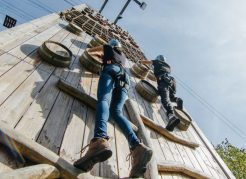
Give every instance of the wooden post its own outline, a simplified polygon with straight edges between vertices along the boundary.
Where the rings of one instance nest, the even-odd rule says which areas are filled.
[[[75,98],[82,102],[88,106],[95,110],[96,108],[96,106],[97,100],[84,92],[83,91],[78,89],[70,84],[70,83],[65,81],[65,80],[60,79],[57,84],[57,87],[61,90],[65,92]],[[129,121],[134,131],[137,132],[138,130],[137,126],[135,125],[130,121]]]
[[[53,166],[46,164],[38,164],[40,165],[36,165],[23,168],[18,169],[8,172],[0,173],[0,178],[3,179],[10,179],[29,178],[49,179],[59,178],[60,176],[60,172]]]
[[[192,168],[180,163],[172,161],[166,161],[164,162],[158,163],[158,171],[161,172],[168,172],[181,173],[186,175],[192,178],[201,179],[211,179],[215,177],[213,177],[208,175],[194,168]]]
[[[195,142],[188,141],[174,134],[169,132],[163,127],[153,121],[147,117],[142,114],[140,114],[141,117],[143,121],[143,123],[158,133],[172,141],[189,147],[194,148],[199,147],[199,144],[197,143],[193,143]]]
[[[149,147],[153,149],[150,138],[147,134],[146,130],[141,118],[137,109],[136,108],[136,104],[134,104],[134,101],[130,99],[128,99],[125,104],[126,107],[128,112],[129,116],[133,122],[134,123],[137,125],[138,129],[138,137],[142,139],[144,144]],[[152,157],[151,161],[149,163],[148,170],[149,168],[150,177],[151,179],[155,179],[159,178],[158,172],[157,165],[155,157]]]
[[[3,134],[12,139],[15,144],[17,148],[23,156],[35,162],[53,165],[60,171],[61,178],[69,178],[74,179],[72,178],[77,178],[77,175],[83,172],[72,165],[51,151],[43,146],[28,138],[13,129],[9,128],[4,122],[0,121],[0,130]]]

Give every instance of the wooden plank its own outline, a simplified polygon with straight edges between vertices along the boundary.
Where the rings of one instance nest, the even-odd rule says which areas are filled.
[[[23,62],[21,63],[19,63],[13,68],[3,75],[0,79],[0,83],[1,85],[0,90],[1,94],[0,99],[0,103],[1,105],[4,101],[22,82],[23,81],[34,71],[35,67],[34,67]],[[31,56],[31,58],[35,58],[36,53],[32,53]],[[56,30],[58,29],[56,28],[55,28]],[[35,42],[34,39],[33,42]],[[41,34],[44,35],[46,34]],[[52,32],[54,32],[53,30]]]
[[[159,175],[161,179],[173,179],[174,177],[173,178],[172,173],[164,172],[160,172]]]
[[[131,167],[131,165],[130,161],[125,160],[130,153],[128,142],[126,138],[123,134],[121,130],[118,125],[115,124],[115,136],[116,150],[117,158],[118,172],[119,178],[127,178],[129,175]],[[129,117],[124,109],[124,114],[129,120]]]
[[[114,122],[108,122],[107,131],[109,138],[110,136],[109,142],[111,149],[113,153],[111,157],[107,160],[104,162],[100,163],[100,166],[99,171],[101,177],[105,177],[116,178],[114,179],[119,178],[118,168],[117,161],[116,145],[115,128]]]
[[[71,179],[76,178],[78,177],[76,176],[83,172],[82,171],[74,167],[66,161],[48,149],[39,144],[32,140],[25,137],[25,136],[18,132],[13,129],[9,128],[6,124],[1,121],[0,122],[0,128],[1,132],[12,140],[16,146],[19,152],[25,157],[35,162],[53,165],[60,171],[61,177],[62,178],[71,178]]]
[[[85,147],[85,145],[89,144],[90,140],[94,137],[94,133],[95,119],[95,111],[88,107],[87,118],[85,129],[83,142],[83,146],[81,148]],[[90,95],[91,96],[95,98],[96,96],[97,87],[98,81],[98,76],[92,74],[91,84],[89,93]],[[99,176],[100,168],[99,170],[100,165],[101,164],[97,163],[90,172],[91,175],[95,176]]]
[[[32,38],[31,39],[26,41],[19,46],[16,47],[9,51],[8,53],[13,54],[11,55],[15,56],[20,59],[23,59],[32,52],[36,49],[46,40],[50,38],[54,35],[63,28],[59,25],[61,24],[57,24],[40,33],[36,36]]]
[[[1,76],[13,67],[18,63],[21,61],[17,58],[7,53],[4,53],[6,54],[0,56],[0,76]]]
[[[0,48],[5,51],[7,52],[12,49],[35,36],[40,33],[47,29],[58,22],[58,15],[56,15],[52,14],[41,18],[36,21],[38,22],[27,23],[23,24],[23,27],[19,29],[14,29],[10,31],[10,28],[4,35],[3,33],[4,36],[0,38]],[[7,33],[8,36],[6,38],[5,35]],[[8,34],[7,32],[11,31]]]
[[[144,115],[140,114],[140,115],[142,119],[144,124],[148,126],[150,128],[174,142],[176,142],[183,145],[193,148],[195,148],[199,147],[199,143],[198,145],[197,143],[188,141],[167,131],[165,128],[158,124],[153,121]]]
[[[166,161],[164,162],[158,163],[158,170],[161,172],[171,172],[182,173],[189,176],[193,178],[202,179],[212,179],[213,177],[206,174],[200,171],[190,167],[177,162],[170,162]]]
[[[0,34],[3,38],[11,38],[11,35],[16,35],[20,33],[28,33],[28,29],[40,28],[40,27],[44,26],[44,22],[45,20],[48,24],[49,21],[54,21],[52,20],[57,19],[60,17],[55,13],[51,14],[49,14],[47,15],[33,20],[16,26],[12,28],[1,31]]]
[[[73,103],[73,98],[64,93],[60,92],[51,111],[39,136],[37,140],[39,143],[53,151],[53,152],[58,153],[60,149],[60,147],[62,140],[68,121],[69,116],[71,111],[71,107]],[[76,72],[78,72],[78,68],[79,68],[77,59],[75,59],[75,61],[71,68],[67,77],[67,80],[71,82],[72,84],[77,85],[80,79],[80,74]]]
[[[64,139],[63,139],[60,151],[60,156],[66,158],[69,162],[73,163],[75,161],[80,158],[80,152],[83,140],[85,124],[87,119],[87,108],[89,108],[76,100],[75,99],[71,110],[70,120],[68,126],[64,135]],[[90,88],[91,79],[91,77],[88,77],[83,67],[82,67],[81,71],[82,74],[80,78],[80,83],[77,84],[78,88],[85,87],[84,89],[83,90],[87,91],[90,89],[86,87],[89,86]],[[80,54],[84,51],[84,47],[87,43],[87,38],[84,39],[80,41],[82,41],[82,46],[81,46],[79,54]],[[69,146],[74,146],[72,147]]]
[[[65,132],[60,151],[60,156],[64,158],[68,161],[72,163],[76,161],[76,160],[80,158],[80,152],[82,144],[85,125],[86,121],[87,113],[87,106],[75,99],[73,105],[71,109],[71,113],[69,119],[67,128]],[[86,85],[88,81],[88,78],[84,78],[85,72],[84,68],[81,68],[81,74],[80,81],[81,82],[76,85],[79,87]],[[82,42],[86,39],[81,39],[82,43],[81,41],[82,46],[80,47],[80,51],[78,55],[79,56],[85,50],[83,49],[85,44]]]
[[[36,69],[27,79],[16,91],[13,95],[12,94],[6,102],[0,107],[0,111],[3,111],[3,116],[1,120],[5,121],[12,127],[14,127],[19,120],[30,105],[35,97],[36,95],[42,87],[45,82],[48,78],[52,71],[50,71],[50,73],[43,72],[42,70]],[[28,58],[33,59],[37,59],[40,57],[36,54],[38,53],[34,53]]]
[[[36,165],[22,168],[14,170],[15,171],[0,173],[0,178],[3,179],[10,179],[29,178],[49,179],[59,178],[60,176],[60,172],[53,166],[45,164],[39,164],[41,165]]]
[[[13,68],[3,75],[0,79],[0,105],[4,102],[13,91],[29,76],[35,69],[33,66],[28,64],[24,62],[20,62]]]
[[[231,178],[235,178],[231,171],[228,168],[220,157],[215,150],[212,145],[208,140],[203,133],[199,128],[195,122],[192,124],[192,128],[191,131],[193,131],[193,135],[196,136],[196,139],[205,145],[200,148],[199,154],[203,156],[203,159],[207,166],[208,166],[211,168],[211,172],[216,173],[221,176],[221,174],[223,179],[224,177]]]
[[[16,64],[20,62],[20,60],[16,57],[15,57],[10,54],[6,53],[0,56],[0,76],[6,72],[10,69],[14,67]],[[33,65],[38,66],[40,63],[40,57],[39,59],[36,55],[35,57],[35,59],[33,55],[32,55],[25,57],[25,61]],[[57,38],[53,38],[58,41],[60,40]],[[46,68],[43,68],[42,69],[43,65],[41,65],[42,70]],[[58,35],[54,36],[57,37],[57,36]],[[20,44],[19,47],[21,46]],[[58,37],[60,37],[59,35]]]
[[[34,101],[29,108],[20,121],[17,125],[15,129],[27,137],[31,139],[36,140],[39,134],[39,133],[43,126],[56,99],[58,95],[59,91],[56,87],[55,87],[59,79],[59,78],[53,75],[52,75],[44,86],[40,93],[35,97]]]
[[[8,124],[10,127],[14,128],[14,127],[28,108],[32,102],[35,97],[38,93],[50,75],[46,72],[39,70],[35,70],[15,91],[4,103],[0,106],[1,120]]]
[[[16,128],[16,130],[24,134],[28,137],[36,140],[43,125],[45,121],[48,116],[51,109],[56,99],[59,92],[60,91],[56,88],[56,84],[58,81],[58,77],[52,75],[44,86],[40,93],[36,96],[33,103],[32,103],[27,111],[23,116],[21,120],[18,124]],[[44,70],[47,72],[52,73],[54,70],[56,68],[44,62],[40,64],[44,66],[41,67],[38,66],[38,70]],[[57,40],[61,40],[62,39],[56,38]],[[30,58],[35,60],[37,58]],[[64,37],[60,36],[58,36],[62,38]],[[64,45],[68,45],[66,44],[64,43]],[[69,44],[71,43],[70,41]]]
[[[194,138],[200,145],[201,146],[194,151],[192,151],[192,152],[195,157],[203,170],[207,173],[209,173],[213,176],[217,178],[223,178],[227,176],[225,176],[221,177],[219,173],[220,173],[218,170],[218,172],[212,167],[211,163],[208,158],[205,154],[207,152],[206,149],[204,151],[204,144],[201,140],[197,134],[194,130],[192,126],[190,126],[187,132],[191,133],[193,139]],[[216,162],[215,164],[214,162],[215,166],[217,166]],[[209,155],[210,157],[210,154]]]

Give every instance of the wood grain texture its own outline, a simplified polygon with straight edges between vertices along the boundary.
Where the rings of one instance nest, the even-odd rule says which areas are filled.
[[[0,106],[0,110],[1,116],[2,114],[1,120],[6,122],[10,127],[14,128],[14,127],[18,122],[25,112],[30,106],[33,100],[39,92],[42,87],[47,80],[50,75],[46,72],[42,71],[34,71],[15,91],[12,95],[8,97],[8,99]]]
[[[64,93],[59,93],[57,98],[51,111],[37,140],[38,142],[51,150],[56,153],[58,153],[60,149],[60,147],[66,127],[68,123],[69,116],[71,111],[71,107],[73,103],[73,98]],[[79,73],[77,73],[78,65],[78,64],[74,58],[74,62],[71,67],[71,68],[68,72],[67,80],[71,82],[73,84],[78,84],[78,83],[80,79]],[[77,48],[77,53],[74,54],[78,54],[78,50]]]
[[[147,146],[151,148],[153,148],[152,144],[149,137],[146,132],[146,130],[139,114],[136,108],[136,105],[134,101],[130,99],[128,99],[125,104],[128,112],[129,116],[134,123],[137,124],[138,130],[138,132],[141,137],[140,137],[143,141],[143,143]],[[155,160],[153,157],[149,163],[150,171],[150,178],[154,178],[153,179],[158,177],[157,165]]]
[[[32,140],[25,137],[25,136],[18,132],[10,128],[4,123],[0,120],[0,129],[4,135],[5,135],[11,139],[15,144],[21,154],[32,161],[39,163],[54,165],[60,172],[62,178],[69,178],[73,179],[74,178],[81,173],[82,173],[82,171],[74,167],[66,161],[48,149]]]
[[[95,110],[96,108],[96,106],[97,100],[93,97],[87,94],[83,91],[78,89],[72,85],[68,82],[64,80],[60,79],[58,83],[57,82],[57,87],[61,90],[65,92],[74,97],[82,102],[86,105],[90,107]],[[138,128],[134,124],[130,122],[132,127],[135,132],[137,132]]]
[[[16,130],[23,133],[24,134],[28,137],[32,139],[36,140],[42,127],[46,120],[55,101],[59,92],[60,91],[56,88],[56,84],[58,80],[58,77],[51,75],[48,80],[45,84],[40,92],[35,96],[33,96],[34,101],[32,103],[29,107],[16,127]],[[46,73],[52,74],[55,69],[55,67],[44,62],[40,62],[39,56],[34,56],[36,57],[28,57],[24,60],[28,63],[31,64],[35,63],[38,64],[36,71],[40,72],[41,73],[48,72]],[[65,45],[71,45],[71,41],[68,44],[63,42],[63,38],[67,38],[68,32],[64,31],[59,31],[52,39],[57,41],[61,41]],[[70,37],[69,40],[71,40],[72,39]]]
[[[0,173],[0,178],[3,179],[16,179],[25,178],[30,179],[34,178],[43,179],[52,179],[59,178],[60,176],[60,172],[53,166],[46,164],[39,164],[41,165],[36,165],[22,168],[9,172]]]
[[[181,173],[189,176],[193,178],[200,179],[212,179],[213,177],[206,174],[200,171],[193,168],[187,166],[180,163],[171,161],[172,162],[166,161],[164,162],[162,162],[158,163],[158,171],[161,172],[170,172]]]
[[[145,125],[146,125],[160,134],[164,136],[170,140],[181,144],[189,147],[194,148],[199,147],[199,144],[198,144],[194,142],[188,141],[179,137],[180,136],[177,136],[169,132],[163,127],[156,123],[155,122],[144,115],[140,114],[141,117]]]

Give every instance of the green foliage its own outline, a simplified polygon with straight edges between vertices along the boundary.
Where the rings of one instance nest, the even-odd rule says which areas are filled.
[[[223,142],[215,147],[216,150],[227,165],[229,168],[233,173],[237,179],[246,179],[246,149],[240,149],[236,147],[229,143],[229,142],[226,138],[225,141],[221,141]]]

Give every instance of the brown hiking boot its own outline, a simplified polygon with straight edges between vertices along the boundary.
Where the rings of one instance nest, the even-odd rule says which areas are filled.
[[[151,149],[151,148],[148,147],[141,143],[140,143],[133,149],[129,155],[129,157],[132,157],[132,162],[131,160],[132,166],[132,168],[130,172],[129,178],[134,178],[143,177],[146,170],[146,166],[147,164],[151,159],[153,153]]]
[[[91,170],[96,163],[105,161],[106,160],[112,156],[112,152],[111,150],[108,142],[107,139],[101,138],[95,138],[91,140],[90,143],[81,150],[83,152],[88,145],[89,147],[89,148],[86,154],[81,158],[76,161],[73,165],[76,167],[81,169],[86,172]]]

